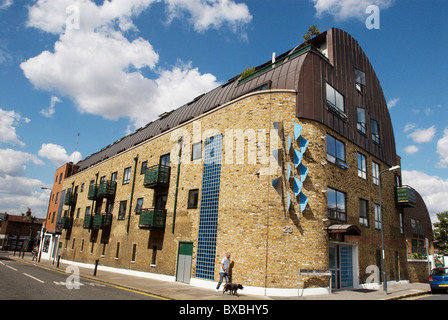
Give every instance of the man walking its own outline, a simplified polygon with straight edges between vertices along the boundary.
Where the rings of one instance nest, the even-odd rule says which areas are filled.
[[[226,283],[229,283],[229,278],[228,273],[229,275],[230,257],[231,256],[230,252],[227,252],[225,257],[223,258],[221,262],[220,273],[220,279],[217,285],[216,290],[218,292],[224,277],[225,277]]]

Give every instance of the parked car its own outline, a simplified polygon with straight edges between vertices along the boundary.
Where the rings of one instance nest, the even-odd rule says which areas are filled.
[[[434,268],[431,272],[430,277],[429,275],[429,280],[431,291],[432,293],[441,292],[447,292],[448,290],[448,267],[441,267],[437,268]]]

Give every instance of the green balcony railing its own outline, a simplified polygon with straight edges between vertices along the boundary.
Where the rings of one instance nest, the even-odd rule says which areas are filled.
[[[110,214],[98,214],[100,215],[95,215],[93,218],[93,229],[108,229],[111,227],[112,221],[112,215]]]
[[[72,192],[70,192],[65,195],[64,204],[64,205],[73,206],[76,204],[77,196],[78,195]]]
[[[100,183],[98,187],[97,196],[99,198],[111,198],[115,197],[116,187],[116,182],[114,181],[107,181]]]
[[[96,200],[98,197],[98,185],[94,184],[92,185],[90,185],[88,192],[88,196],[87,196],[89,200]]]
[[[165,226],[166,210],[162,209],[142,209],[140,215],[139,223],[139,227],[142,229],[163,229]]]
[[[395,201],[397,206],[411,207],[415,207],[416,205],[416,194],[415,190],[408,186],[404,186],[400,187],[395,187]]]
[[[84,218],[83,224],[83,228],[88,229],[90,229],[92,227],[93,221],[93,217],[90,215],[86,215]]]
[[[151,167],[146,170],[144,180],[144,187],[153,189],[158,188],[168,187],[169,186],[170,176],[170,169],[172,169],[168,166],[162,165],[158,165]]]
[[[71,229],[73,225],[73,218],[67,217],[63,217],[61,221],[63,229]]]

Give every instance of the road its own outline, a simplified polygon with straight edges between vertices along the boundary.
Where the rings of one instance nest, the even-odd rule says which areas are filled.
[[[100,282],[81,277],[75,267],[71,267],[66,270],[56,270],[44,267],[32,262],[19,259],[10,258],[6,254],[0,253],[0,300],[161,300],[162,298],[142,292]]]

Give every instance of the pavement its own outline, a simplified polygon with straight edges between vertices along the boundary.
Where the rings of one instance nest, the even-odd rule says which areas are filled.
[[[262,296],[260,295],[246,294],[243,290],[238,292],[239,296],[234,296],[227,294],[223,294],[221,289],[218,293],[213,289],[203,288],[183,283],[145,278],[131,275],[98,269],[94,276],[94,268],[78,266],[80,273],[80,281],[86,280],[99,282],[105,284],[140,292],[169,300],[207,300],[214,301],[225,300],[229,301],[262,300],[268,301],[279,300],[287,301],[308,300],[396,300],[414,297],[421,295],[430,294],[430,288],[428,283],[410,283],[406,282],[394,283],[388,283],[387,294],[383,292],[382,285],[375,289],[367,289],[333,290],[332,294],[311,295],[288,297]],[[60,262],[58,267],[56,262],[43,259],[39,262],[33,261],[31,253],[25,253],[24,257],[9,252],[10,258],[34,264],[38,266],[51,269],[55,271],[65,272],[66,268],[71,263],[64,261]]]

